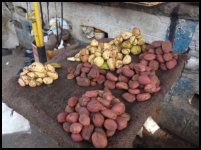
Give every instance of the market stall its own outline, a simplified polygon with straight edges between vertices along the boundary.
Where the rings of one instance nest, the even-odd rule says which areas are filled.
[[[87,45],[83,45],[77,47],[73,49],[65,49],[58,55],[51,60],[45,64],[56,62],[61,64],[63,68],[57,69],[59,77],[53,84],[47,85],[43,85],[39,87],[34,88],[26,87],[20,87],[17,83],[18,77],[12,77],[8,82],[4,92],[2,96],[5,103],[26,118],[32,123],[39,127],[47,134],[51,137],[58,143],[60,147],[71,147],[75,148],[82,147],[93,147],[93,145],[88,142],[84,141],[80,142],[75,142],[71,139],[70,134],[66,133],[63,129],[61,125],[57,121],[57,116],[61,111],[65,109],[68,99],[73,96],[81,97],[86,91],[100,89],[101,91],[104,87],[103,84],[92,87],[81,87],[76,84],[76,80],[67,80],[67,70],[70,66],[75,68],[79,62],[69,62],[65,58],[73,56]],[[143,125],[147,118],[155,111],[157,107],[164,98],[176,79],[179,78],[182,71],[187,58],[184,54],[178,56],[177,65],[172,70],[162,71],[157,69],[156,73],[160,81],[160,91],[153,94],[151,98],[147,101],[130,103],[126,101],[121,97],[123,90],[116,90],[118,89],[111,90],[112,94],[121,100],[126,106],[126,112],[130,114],[131,119],[128,123],[127,128],[121,131],[117,131],[115,135],[108,138],[108,147],[116,147],[120,148],[131,147],[137,133]],[[132,58],[134,61],[138,61],[138,55],[134,56],[132,54]],[[98,41],[108,42],[113,39],[103,39]]]

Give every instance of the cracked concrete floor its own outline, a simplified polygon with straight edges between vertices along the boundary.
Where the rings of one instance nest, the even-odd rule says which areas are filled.
[[[32,134],[22,132],[4,135],[2,135],[2,148],[57,148],[58,146],[53,139],[52,139],[42,132],[39,128],[34,125],[30,123],[31,133]],[[196,147],[192,145],[187,142],[182,140],[175,136],[170,134],[164,130],[160,129],[156,131],[153,135],[144,129],[143,132],[143,137],[142,139],[137,136],[133,144],[133,147],[136,148],[140,147],[141,148],[171,148],[169,147],[176,148],[192,148]],[[4,56],[2,58],[2,95],[4,90],[4,86],[6,85],[7,81],[11,76],[15,76],[17,73],[23,66],[24,61],[29,59],[28,57],[24,57],[23,58],[25,50],[24,48],[19,46],[18,48],[12,50],[12,55]]]

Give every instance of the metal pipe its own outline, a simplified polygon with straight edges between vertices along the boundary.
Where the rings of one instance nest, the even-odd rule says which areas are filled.
[[[35,15],[37,26],[39,38],[39,44],[40,42],[39,46],[41,47],[44,46],[44,42],[42,28],[41,20],[40,15],[40,11],[38,2],[33,2],[34,7]]]
[[[42,2],[39,2],[40,6],[40,10],[42,23],[42,29],[44,29],[44,25],[45,25],[43,17],[43,13],[42,6]]]
[[[56,3],[55,1],[55,5],[56,17],[56,32],[57,36],[56,34],[57,40],[57,49],[59,45],[58,42],[58,29],[57,18],[57,14]]]
[[[32,21],[32,26],[34,34],[36,45],[37,46],[41,45],[40,44],[38,32],[37,28],[37,24],[36,21]]]
[[[61,43],[63,31],[63,2],[61,2],[61,33],[59,43]]]
[[[47,2],[47,8],[48,20],[48,30],[49,28],[49,2]]]

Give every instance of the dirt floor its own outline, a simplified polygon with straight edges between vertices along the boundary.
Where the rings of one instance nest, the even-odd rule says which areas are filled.
[[[58,147],[56,143],[49,137],[40,130],[39,128],[32,124],[30,124],[31,128],[31,134],[23,133],[17,133],[6,135],[2,135],[2,147],[5,148],[18,148],[32,148],[47,148],[54,147],[54,148]],[[135,148],[194,148],[195,146],[187,142],[180,139],[174,135],[172,135],[166,131],[161,129],[157,130],[153,135],[151,134],[144,128],[143,133],[143,137],[142,139],[137,136],[133,144],[134,149]],[[28,57],[24,57],[24,53],[26,49],[24,49],[24,48],[20,46],[12,50],[12,55],[4,56],[2,56],[2,92],[4,92],[4,86],[6,85],[7,81],[11,76],[15,76],[22,67],[23,67],[24,61],[29,59]]]

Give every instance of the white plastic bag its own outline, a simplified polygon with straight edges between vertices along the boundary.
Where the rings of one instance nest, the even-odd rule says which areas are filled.
[[[60,18],[52,18],[49,22],[49,27],[50,27],[56,24],[56,20],[57,21],[57,25],[61,24],[60,25],[61,28],[62,23],[62,19]],[[63,29],[71,30],[72,28],[72,23],[63,19]]]
[[[191,56],[189,60],[188,60],[186,65],[185,66],[186,69],[197,70],[199,70],[199,58],[198,58]]]
[[[93,38],[95,36],[94,32],[94,28],[92,27],[86,26],[82,26],[82,30],[86,37],[89,39]]]
[[[16,112],[13,113],[13,115],[11,115],[12,109],[11,109],[4,103],[2,103],[2,135],[5,134],[9,134],[17,132],[22,132],[31,133],[31,131],[29,121],[22,116]]]

